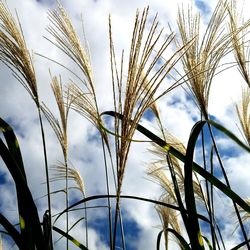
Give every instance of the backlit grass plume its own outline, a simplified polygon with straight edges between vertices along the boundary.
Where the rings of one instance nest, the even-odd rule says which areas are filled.
[[[250,145],[250,117],[249,112],[250,96],[250,92],[249,88],[242,90],[242,96],[240,101],[235,105],[237,114],[239,119],[243,135],[244,135],[246,142],[247,140],[248,145]]]
[[[172,193],[174,190],[173,184],[171,180],[169,168],[172,167],[175,173],[180,192],[184,198],[184,179],[183,166],[181,166],[179,161],[176,157],[170,156],[171,160],[171,166],[169,166],[166,157],[166,150],[152,143],[152,147],[148,150],[158,158],[152,161],[147,172],[149,175],[157,179],[159,184],[163,189],[165,184],[167,189],[172,185],[172,191],[168,190],[167,194],[173,197]],[[170,132],[166,132],[164,137],[169,144],[180,152],[182,152],[185,156],[186,152],[186,147],[174,136],[169,133]],[[196,197],[206,205],[206,199],[203,193],[197,174],[194,173],[196,180],[193,180],[193,187]]]
[[[179,51],[173,52],[165,62],[160,63],[162,55],[164,54],[173,42],[175,37],[173,33],[168,36],[163,38],[163,30],[159,30],[159,25],[156,15],[151,24],[148,23],[148,7],[141,14],[137,11],[132,37],[126,79],[123,79],[122,75],[124,71],[123,56],[121,60],[121,69],[118,69],[112,35],[111,20],[110,18],[110,45],[111,67],[113,78],[113,86],[115,110],[121,111],[125,119],[116,123],[117,127],[116,130],[120,135],[116,144],[117,146],[118,164],[118,195],[120,194],[122,182],[126,165],[127,159],[132,138],[136,129],[136,125],[140,120],[146,110],[151,107],[155,100],[156,100],[164,94],[173,89],[173,85],[166,87],[167,90],[162,93],[157,93],[157,91],[167,75],[178,61],[188,46],[190,42],[189,40]],[[147,25],[149,26],[149,31],[145,30]],[[125,91],[125,95],[122,95],[123,91]],[[157,53],[155,51],[157,47]]]
[[[58,109],[59,111],[60,119],[57,119],[47,106],[44,103],[42,109],[44,114],[54,131],[56,135],[61,146],[64,158],[67,162],[68,156],[68,145],[67,126],[68,116],[71,104],[72,104],[72,99],[70,99],[70,95],[67,95],[65,100],[64,97],[64,92],[62,87],[61,78],[59,80],[58,77],[54,77],[53,76],[51,85]]]
[[[64,163],[59,162],[59,163],[52,166],[51,169],[53,171],[53,175],[51,178],[51,180],[52,182],[57,181],[63,181],[67,178],[66,177],[76,185],[69,186],[68,188],[71,189],[75,189],[81,192],[82,196],[85,197],[86,197],[86,192],[84,182],[79,172],[76,168],[68,166],[66,167],[64,164]]]
[[[35,71],[30,53],[27,48],[26,44],[21,27],[19,22],[16,21],[5,4],[2,2],[0,2],[0,60],[10,68],[13,74],[17,79],[25,88],[31,96],[34,101],[35,101],[37,106],[39,106],[39,101],[37,87],[37,82],[36,78]]]
[[[237,64],[239,70],[244,80],[248,86],[249,88],[250,86],[249,61],[250,57],[249,44],[249,40],[247,39],[247,35],[249,32],[249,19],[246,23],[242,20],[240,20],[240,15],[237,11],[237,4],[235,0],[232,0],[228,6],[229,20],[229,31],[231,32],[232,36],[232,45],[234,54]]]
[[[66,193],[66,209],[69,205],[69,196],[70,198],[69,191],[72,190],[76,190],[80,191],[82,198],[86,198],[86,191],[83,179],[80,173],[75,167],[71,166],[70,167],[67,161],[67,165],[61,162],[57,162],[59,163],[55,164],[50,168],[52,172],[52,175],[50,179],[51,182],[65,181],[66,179],[67,183],[65,186],[65,189],[61,190],[56,190],[55,193],[59,191],[62,191]],[[69,217],[67,212],[66,216],[67,214],[66,223],[66,232],[68,232],[74,227],[83,219],[85,220],[85,237],[86,247],[88,247],[88,222],[87,207],[85,203],[84,205],[84,217],[81,218],[76,221],[73,225],[69,227]],[[67,248],[69,247],[69,243],[67,239],[66,245],[67,243]],[[72,183],[72,185],[69,184]]]
[[[72,108],[90,121],[98,130],[100,132],[103,152],[105,173],[107,192],[108,196],[110,192],[107,161],[106,150],[105,145],[107,148],[110,156],[110,148],[106,131],[103,128],[102,121],[99,110],[95,88],[89,52],[86,44],[82,44],[74,27],[70,19],[61,4],[58,2],[58,8],[49,12],[49,17],[50,24],[47,29],[54,39],[56,41],[48,40],[57,47],[73,61],[81,71],[82,75],[77,77],[83,83],[85,88],[83,90],[73,83],[69,85],[66,95],[73,100],[72,104]],[[111,209],[110,200],[108,197],[109,220],[110,242],[111,245]],[[70,70],[68,71],[72,72],[74,71]]]
[[[90,58],[87,47],[83,47],[75,29],[73,26],[71,21],[61,4],[58,4],[58,9],[50,11],[48,16],[51,24],[47,28],[48,32],[54,37],[55,41],[49,40],[61,50],[79,67],[83,74],[84,80],[85,85],[87,89],[87,91],[93,94],[95,93],[95,89],[94,85],[91,65]]]
[[[111,18],[110,16],[109,23],[110,57],[111,63],[112,80],[114,104],[114,109],[122,114],[124,118],[122,121],[115,119],[115,131],[117,135],[116,140],[117,184],[117,212],[119,209],[119,199],[122,187],[123,177],[124,177],[131,141],[135,132],[136,127],[146,110],[152,107],[153,102],[174,88],[175,84],[165,88],[165,92],[157,93],[157,91],[166,77],[176,64],[189,45],[189,41],[177,51],[173,52],[165,62],[161,63],[162,56],[166,53],[173,42],[175,37],[173,33],[165,37],[162,29],[159,29],[159,24],[156,15],[152,22],[149,22],[148,17],[149,8],[145,8],[141,14],[137,12],[134,25],[130,48],[128,63],[126,68],[124,64],[124,52],[122,56],[119,70],[115,53],[115,48],[112,36]],[[126,79],[123,78],[124,70],[127,70]],[[115,246],[115,237],[116,233],[114,233],[114,244]],[[116,222],[114,231],[116,230]]]
[[[55,133],[61,146],[62,151],[63,153],[65,169],[66,169],[65,182],[65,188],[66,198],[65,200],[66,204],[66,208],[67,208],[69,204],[68,183],[68,170],[67,172],[68,164],[68,133],[67,129],[68,117],[69,112],[72,101],[70,98],[71,96],[66,94],[66,98],[63,97],[64,94],[62,85],[61,80],[56,77],[52,77],[52,81],[51,86],[56,102],[59,111],[60,117],[59,121],[45,104],[43,104],[42,109],[43,112]],[[68,213],[66,213],[66,231],[68,232],[69,227],[68,223],[69,223]],[[67,240],[67,250],[68,248],[68,238]]]
[[[107,139],[107,135],[103,131],[102,127],[102,123],[99,111],[95,89],[95,84],[93,79],[93,75],[90,58],[89,52],[86,44],[82,44],[72,23],[70,19],[62,6],[63,5],[58,4],[58,9],[49,12],[49,16],[50,24],[47,29],[50,34],[54,37],[55,41],[49,40],[51,42],[68,56],[80,69],[83,74],[83,80],[80,81],[83,82],[86,89],[82,90],[78,85],[72,82],[68,87],[66,95],[73,100],[72,103],[72,108],[76,111],[82,115],[94,125],[99,131],[103,137],[104,140],[107,146],[108,144]]]
[[[180,235],[182,235],[181,228],[179,222],[179,220],[178,215],[176,211],[167,207],[157,205],[156,208],[162,223],[162,227],[164,231],[165,243],[165,250],[171,249],[169,247],[169,232],[166,230],[170,228],[170,227],[174,230]],[[172,202],[171,201],[167,195],[165,196],[163,195],[160,199],[161,202],[168,203],[168,204]],[[180,248],[182,249],[181,246],[180,244]]]
[[[92,124],[93,124],[100,133],[102,136],[107,147],[109,147],[108,137],[106,132],[103,128],[103,123],[95,104],[95,99],[94,95],[90,92],[85,92],[76,84],[72,82],[68,85],[67,92],[66,94],[72,99],[72,103],[71,108],[75,111],[81,115],[86,119]]]
[[[226,53],[228,50],[228,46],[231,42],[230,35],[224,32],[223,29],[225,19],[227,12],[227,4],[224,0],[219,0],[217,5],[207,26],[204,34],[201,34],[200,23],[200,14],[194,14],[191,7],[184,11],[184,7],[178,11],[178,16],[177,21],[180,35],[180,39],[176,42],[180,45],[186,44],[191,39],[195,39],[195,41],[182,57],[183,69],[188,79],[188,86],[194,97],[197,105],[206,120],[208,117],[208,110],[209,94],[213,78],[221,59]]]

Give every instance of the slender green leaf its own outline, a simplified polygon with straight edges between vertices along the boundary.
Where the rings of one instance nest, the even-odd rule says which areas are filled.
[[[117,195],[96,195],[94,196],[90,196],[80,200],[76,202],[61,212],[56,218],[54,222],[55,223],[65,212],[70,210],[75,207],[79,205],[92,200],[96,200],[105,198],[109,197],[110,198],[117,198]],[[166,203],[155,200],[145,198],[134,196],[125,195],[121,195],[120,198],[123,199],[131,199],[148,202],[168,207],[175,210],[180,211],[180,208],[171,204]],[[198,214],[199,219],[203,220],[205,222],[210,223],[208,219],[205,216]]]
[[[182,247],[181,249],[187,250],[191,250],[190,246],[189,245],[183,237],[177,232],[174,229],[168,228],[166,229],[165,229],[159,232],[159,233],[157,237],[157,245],[156,249],[159,250],[160,250],[160,244],[162,233],[165,231],[172,233],[177,239],[179,242],[181,247]]]
[[[5,138],[6,142],[8,146],[9,152],[10,150],[11,155],[15,156],[15,160],[17,163],[17,165],[21,171],[24,178],[26,181],[26,176],[24,167],[21,153],[18,141],[13,130],[10,125],[0,118],[0,129],[2,132]]]
[[[75,222],[74,223],[74,224],[70,226],[69,231],[70,231],[81,221],[85,219],[85,217],[83,217],[79,219]],[[71,209],[70,211],[72,211]]]
[[[19,248],[19,249],[23,249],[24,250],[25,248],[20,234],[16,229],[8,220],[5,216],[0,213],[0,223],[5,229],[8,233],[9,235],[14,241]]]
[[[0,137],[0,154],[14,181],[16,185],[16,189],[22,191],[16,193],[21,196],[19,198],[23,204],[22,213],[23,214],[19,214],[21,228],[25,229],[28,225],[30,230],[32,228],[32,239],[27,234],[28,239],[26,239],[29,246],[25,249],[30,249],[33,241],[34,241],[38,250],[40,249],[43,250],[44,248],[44,242],[43,233],[40,224],[38,212],[30,191],[28,187],[25,179],[20,169],[17,165],[17,163],[6,146]]]
[[[193,159],[196,142],[201,131],[203,127],[203,123],[196,123],[191,132],[188,143],[187,147],[185,160],[184,165],[184,177],[185,175],[184,183],[185,197],[187,213],[188,213],[188,223],[187,232],[189,236],[191,245],[193,249],[205,249],[204,247],[204,243],[202,238],[198,220],[195,198],[193,186],[193,169],[192,167],[193,163]]]
[[[205,170],[200,166],[197,163],[193,162],[193,167],[192,165],[193,170],[199,174],[220,190],[227,196],[230,198],[246,211],[250,213],[250,207],[242,198],[223,183],[217,178]],[[160,138],[144,127],[142,125],[138,124],[137,126],[137,130],[146,136],[154,142],[176,157],[183,162],[185,162],[185,155],[184,155],[176,149]],[[227,130],[222,126],[217,124],[217,123],[209,121],[201,121],[199,122],[203,124],[201,125],[203,126],[208,122],[215,127],[226,134],[227,135],[239,145],[241,146],[249,152],[250,152],[250,150],[244,143],[240,142],[236,136],[233,136],[233,134]],[[106,111],[108,112],[103,112],[102,115],[109,115],[114,117],[118,117],[119,119],[123,119],[123,115],[113,111]]]
[[[237,250],[244,246],[249,242],[250,242],[250,238],[249,240],[243,242],[232,248],[231,250]]]
[[[169,168],[173,184],[174,184],[174,189],[178,205],[180,208],[181,215],[185,226],[187,229],[188,225],[188,219],[186,211],[183,204],[179,188],[177,180],[175,174],[175,172],[170,155],[171,154],[167,153],[167,161]]]
[[[203,236],[201,237],[204,239],[206,243],[209,248],[209,250],[213,250],[213,248],[210,242],[207,237]]]
[[[0,118],[0,129],[2,132],[5,138],[6,144],[7,142],[8,149],[13,158],[16,162],[16,166],[19,168],[24,180],[27,185],[27,181],[24,167],[21,153],[17,137],[16,137],[14,132],[10,125]],[[18,206],[19,214],[19,222],[21,233],[26,239],[26,241],[31,243],[26,247],[28,248],[33,245],[33,240],[31,228],[26,218],[25,217],[25,209],[27,209],[23,201],[23,190],[21,189],[16,189]]]
[[[78,247],[83,250],[88,250],[88,248],[86,247],[70,235],[66,233],[60,229],[54,226],[53,227],[52,226],[53,230],[60,234],[69,240]]]
[[[45,241],[47,246],[46,245],[46,249],[51,250],[53,249],[52,232],[51,228],[51,223],[50,223],[51,221],[49,215],[49,210],[46,210],[43,217],[43,229]]]

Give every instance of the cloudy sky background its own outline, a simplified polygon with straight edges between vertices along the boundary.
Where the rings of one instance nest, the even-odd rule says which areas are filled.
[[[101,111],[112,110],[112,91],[109,60],[108,27],[108,16],[111,12],[112,17],[114,42],[118,52],[125,48],[125,56],[128,56],[134,19],[137,8],[141,10],[149,4],[151,17],[158,13],[161,27],[166,27],[164,33],[168,33],[168,22],[176,29],[175,23],[178,5],[191,3],[202,13],[202,21],[205,25],[217,1],[185,0],[172,1],[152,0],[125,1],[117,0],[102,0],[90,1],[74,0],[61,2],[68,13],[79,34],[82,34],[81,21],[81,13],[83,16],[86,35],[91,54],[91,58],[98,99]],[[14,126],[19,139],[28,177],[29,184],[33,194],[39,205],[41,216],[46,209],[46,198],[38,199],[46,193],[44,182],[45,178],[40,132],[35,105],[23,87],[11,76],[10,72],[4,65],[0,64],[1,69],[0,90],[0,116]],[[72,163],[80,172],[84,180],[87,195],[103,194],[105,189],[105,181],[101,147],[94,128],[80,116],[71,111],[69,119],[69,156]],[[69,60],[62,53],[46,40],[43,36],[50,37],[45,29],[48,24],[47,11],[56,7],[56,1],[50,0],[23,0],[19,1],[7,0],[8,6],[12,11],[17,10],[24,33],[28,47],[35,53],[40,53],[58,61],[77,71]],[[160,230],[160,221],[157,214],[152,205],[133,201],[123,201],[123,209],[126,227],[125,231],[127,242],[127,249],[155,249],[157,235]],[[209,113],[239,136],[240,134],[236,125],[237,121],[233,104],[240,97],[241,87],[244,83],[236,69],[232,69],[219,75],[214,79],[209,106]],[[199,112],[192,101],[180,87],[160,100],[158,104],[165,127],[186,145],[189,134],[192,127],[199,118]],[[149,145],[145,143],[132,144],[123,186],[123,194],[134,195],[158,199],[161,193],[160,187],[148,180],[145,172],[148,163],[152,157],[147,151]],[[250,172],[246,163],[250,160],[248,155],[244,153],[238,154],[239,150],[227,139],[220,137],[219,146],[227,153],[223,156],[225,165],[234,190],[245,198],[248,196]],[[34,54],[34,62],[38,80],[38,86],[41,99],[53,110],[57,111],[50,87],[49,67],[53,74],[60,74],[65,84],[69,82],[69,78],[73,76],[63,69],[45,59]],[[0,170],[1,181],[0,186],[1,199],[0,208],[12,221],[16,222],[16,205],[13,184],[2,162]],[[109,249],[105,245],[105,228],[101,225],[106,214],[103,209],[94,209],[89,211],[89,249]],[[218,193],[219,216],[225,220],[225,226],[222,231],[227,241],[227,248],[232,247],[239,242],[239,234],[231,235],[234,219],[230,213],[231,204]],[[49,126],[45,122],[49,164],[52,165],[62,158],[61,151],[57,139]],[[64,196],[52,196],[54,212],[60,211],[64,206]],[[156,122],[143,119],[142,123],[155,132]],[[83,239],[84,225],[81,230],[73,231],[72,235],[79,239]],[[63,249],[64,239],[55,244],[55,249]],[[3,238],[4,249],[9,249],[10,243]],[[53,191],[61,187],[56,184],[52,184]],[[57,226],[62,228],[64,222],[61,220]],[[232,61],[234,57],[228,56],[227,60]],[[248,9],[246,2],[243,9]],[[138,133],[136,138],[142,138]],[[164,84],[169,87],[167,80]],[[245,19],[250,18],[246,14]]]

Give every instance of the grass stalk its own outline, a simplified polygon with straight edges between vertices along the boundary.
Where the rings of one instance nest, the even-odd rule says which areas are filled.
[[[209,133],[210,133],[214,148],[218,160],[223,174],[223,176],[226,182],[226,185],[230,188],[231,188],[230,185],[226,172],[224,168],[223,163],[220,156],[214,136],[211,125],[209,124],[208,123]],[[239,211],[239,210],[235,202],[233,201],[232,200],[234,208],[240,225],[241,231],[243,235],[244,239],[246,242],[247,249],[250,250],[250,242],[249,244],[248,239],[242,220]],[[208,119],[208,116],[207,117]]]
[[[47,193],[48,211],[49,221],[49,225],[52,225],[51,203],[50,192],[50,183],[49,172],[47,156],[46,143],[44,130],[43,123],[42,119],[40,106],[37,106],[39,119],[41,133],[43,149],[44,159],[45,170],[46,182]],[[50,237],[50,241],[47,242],[48,246],[48,250],[49,249],[53,250],[52,237],[52,226],[51,229],[49,233],[51,235]]]
[[[102,142],[102,149],[103,153],[104,165],[106,184],[106,191],[108,195],[107,203],[108,205],[108,216],[109,232],[109,236],[110,248],[111,250],[115,249],[114,246],[113,244],[112,246],[113,241],[112,240],[112,215],[111,206],[111,202],[109,197],[110,193],[109,179],[108,172],[108,168],[106,156],[106,153],[104,140],[105,139],[101,138]]]
[[[213,187],[211,183],[209,183],[207,179],[205,179],[206,194],[207,198],[207,202],[205,202],[205,205],[209,216],[210,222],[210,229],[212,240],[212,245],[214,250],[216,250],[216,239],[214,223],[214,216],[213,218],[214,211],[210,201],[213,199],[213,193],[212,191]],[[205,145],[204,130],[203,128],[201,132],[202,148],[202,152],[204,169],[207,171],[207,164],[206,160]],[[209,190],[209,186],[210,184],[210,189]],[[210,196],[211,193],[211,198]],[[212,175],[212,172],[211,173]]]

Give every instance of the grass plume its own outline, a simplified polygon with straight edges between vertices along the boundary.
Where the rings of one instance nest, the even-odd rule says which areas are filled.
[[[247,141],[248,145],[250,145],[250,119],[249,112],[250,96],[250,92],[249,88],[242,90],[242,96],[240,101],[235,106],[239,121],[240,121],[241,128],[246,141]]]
[[[38,107],[39,105],[38,92],[37,87],[37,83],[35,71],[30,53],[27,48],[20,23],[16,21],[10,12],[7,6],[2,2],[0,2],[0,56],[0,60],[10,68],[13,74],[17,79],[21,83],[31,96],[35,102]]]
[[[227,4],[224,0],[219,0],[206,29],[205,34],[201,34],[200,27],[200,14],[194,14],[192,9],[190,6],[187,11],[183,8],[178,11],[177,23],[179,28],[180,38],[177,42],[180,46],[194,38],[194,42],[186,52],[182,58],[183,68],[188,79],[188,86],[194,97],[196,103],[204,117],[207,119],[208,115],[208,108],[209,96],[212,80],[222,57],[228,52],[228,46],[231,42],[230,35],[222,31],[225,19],[227,14]]]

